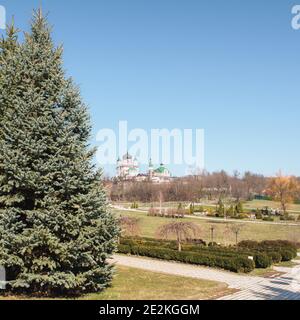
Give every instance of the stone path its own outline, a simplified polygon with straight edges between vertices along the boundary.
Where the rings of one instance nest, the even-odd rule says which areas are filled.
[[[284,272],[284,274],[274,278],[266,278],[243,275],[239,275],[234,273],[186,264],[130,256],[120,255],[115,255],[112,260],[114,263],[125,266],[143,269],[150,271],[188,277],[222,282],[228,284],[229,287],[240,291],[229,296],[222,297],[220,300],[300,300],[300,260],[293,261],[299,265],[293,268],[273,268],[279,272]]]

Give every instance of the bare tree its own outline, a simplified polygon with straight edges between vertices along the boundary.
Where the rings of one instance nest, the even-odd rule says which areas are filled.
[[[251,200],[254,194],[261,194],[262,192],[266,187],[267,183],[266,178],[262,175],[255,174],[248,171],[244,174],[243,180],[245,187],[245,199],[247,200]]]
[[[159,206],[160,214],[162,214],[162,208],[164,200],[163,193],[162,191],[159,191]]]
[[[235,234],[236,240],[236,246],[238,243],[238,236],[239,236],[241,232],[244,227],[244,224],[235,224],[235,223],[231,225],[230,228],[231,232]]]
[[[233,197],[237,200],[242,199],[249,200],[256,194],[261,194],[266,188],[269,178],[248,172],[243,175],[236,171],[232,175],[228,174],[224,171],[210,173],[206,171],[199,171],[199,170],[191,175],[174,179],[170,183],[162,184],[157,184],[146,181],[120,181],[116,179],[112,179],[111,181],[105,180],[107,192],[112,201],[125,201],[132,202],[136,201],[143,202],[163,202],[176,201],[197,203],[201,199],[206,197],[210,200],[226,199],[228,196]]]
[[[171,222],[173,223],[166,224],[160,227],[157,233],[159,237],[163,238],[164,239],[169,239],[175,237],[178,245],[178,251],[182,251],[182,242],[192,238],[197,238],[197,237],[200,233],[200,229],[198,225],[194,223],[190,222]]]
[[[240,173],[236,170],[235,170],[232,177],[230,177],[230,191],[231,195],[236,201],[238,203],[245,193],[245,185],[243,180],[241,179],[240,178]]]
[[[121,216],[119,220],[121,228],[121,235],[125,236],[129,236],[133,237],[134,236],[138,236],[140,233],[139,219],[137,218],[125,216]]]
[[[224,232],[223,230],[224,240],[225,244],[228,244],[229,240],[228,242],[229,235],[231,234],[230,225],[230,223],[226,222],[225,225]]]

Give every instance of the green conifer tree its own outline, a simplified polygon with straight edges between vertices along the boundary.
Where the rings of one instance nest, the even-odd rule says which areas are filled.
[[[14,25],[14,21],[12,21],[12,24],[7,26],[6,31],[6,37],[2,37],[0,40],[0,86],[1,92],[0,99],[0,128],[2,125],[4,111],[4,107],[10,105],[11,101],[8,100],[14,95],[11,94],[15,86],[16,80],[14,76],[15,69],[16,65],[15,55],[19,48],[18,39],[18,31]]]
[[[40,10],[34,14],[30,33],[26,35],[24,42],[12,57],[14,69],[5,81],[14,83],[9,92],[0,90],[0,99],[4,112],[0,143],[0,160],[2,171],[0,186],[0,264],[7,269],[7,292],[49,295],[76,295],[84,293],[100,291],[108,286],[112,278],[112,267],[106,260],[114,251],[117,241],[118,229],[116,221],[107,209],[106,196],[101,183],[101,172],[97,172],[92,162],[95,150],[90,150],[88,143],[90,132],[89,116],[86,107],[82,102],[79,92],[70,79],[66,78],[62,65],[62,47],[55,48],[47,21]]]

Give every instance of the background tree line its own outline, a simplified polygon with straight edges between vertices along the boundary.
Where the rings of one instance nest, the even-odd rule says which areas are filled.
[[[150,182],[121,182],[114,179],[106,179],[105,183],[109,196],[112,201],[123,201],[158,202],[162,196],[164,201],[180,201],[199,202],[202,200],[221,200],[225,198],[231,198],[237,201],[242,200],[250,200],[259,195],[282,202],[283,206],[285,198],[289,202],[300,198],[299,186],[300,178],[288,176],[278,173],[276,177],[267,177],[262,175],[249,172],[242,174],[236,171],[232,175],[224,171],[210,173],[205,171],[194,175],[177,178],[166,184],[154,184]]]
[[[237,199],[252,199],[255,194],[261,194],[267,187],[269,179],[263,176],[247,172],[242,176],[236,171],[232,176],[224,171],[210,173],[205,171],[197,174],[178,178],[167,184],[155,184],[148,182],[122,182],[111,179],[107,179],[105,182],[109,195],[112,201],[133,201],[150,202],[159,200],[159,193],[163,194],[164,201],[189,201],[196,202],[204,198],[210,200],[215,199],[219,199],[230,196]]]

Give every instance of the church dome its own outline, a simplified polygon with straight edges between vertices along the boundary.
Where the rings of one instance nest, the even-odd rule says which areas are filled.
[[[128,152],[123,156],[123,160],[132,160],[133,158]]]
[[[163,174],[165,173],[169,173],[169,170],[162,164],[161,163],[160,167],[158,167],[155,171],[155,173]]]

